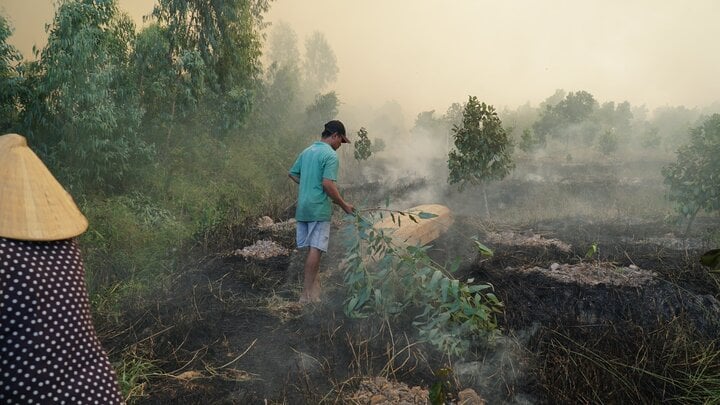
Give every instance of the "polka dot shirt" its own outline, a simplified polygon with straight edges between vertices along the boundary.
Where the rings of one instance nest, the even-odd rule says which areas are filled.
[[[116,376],[97,338],[92,322],[84,277],[84,268],[76,243],[73,239],[49,242],[30,242],[0,238],[0,404],[115,404],[122,403]]]

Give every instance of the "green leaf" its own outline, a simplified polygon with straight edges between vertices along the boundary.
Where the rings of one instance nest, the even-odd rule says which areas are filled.
[[[421,219],[429,219],[437,217],[439,215],[428,212],[420,212],[417,216]]]
[[[459,280],[453,279],[455,280],[452,280],[450,284],[451,284],[450,292],[453,297],[458,297],[459,295],[460,284]]]
[[[362,307],[367,301],[370,295],[370,288],[366,288],[361,291],[359,296],[357,298],[357,307]]]
[[[433,274],[433,275],[428,285],[428,289],[430,290],[434,289],[439,281],[443,276],[441,272],[437,269]]]
[[[355,309],[357,305],[358,300],[357,296],[353,296],[349,301],[346,307],[346,314],[348,314],[352,313]]]
[[[479,253],[483,256],[488,257],[492,257],[494,253],[492,249],[488,248],[487,246],[476,240],[474,240],[474,242]]]
[[[456,257],[451,264],[450,267],[449,271],[450,273],[454,273],[458,270],[462,260],[461,257]]]
[[[470,285],[468,288],[468,289],[470,293],[474,293],[488,289],[492,287],[489,285],[484,284],[480,284],[478,285]]]
[[[597,243],[593,243],[590,247],[586,253],[585,257],[587,258],[591,258],[597,254],[598,252],[598,247]]]
[[[440,282],[441,290],[441,296],[442,302],[446,302],[448,299],[448,289],[450,285],[450,281],[446,278],[442,278]]]

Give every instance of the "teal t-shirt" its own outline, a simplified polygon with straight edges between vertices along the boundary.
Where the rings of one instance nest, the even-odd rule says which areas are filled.
[[[336,181],[339,164],[336,152],[325,142],[317,141],[302,152],[288,173],[300,177],[298,202],[296,210],[296,220],[308,222],[315,221],[330,221],[332,212],[331,202],[322,185],[323,178]]]

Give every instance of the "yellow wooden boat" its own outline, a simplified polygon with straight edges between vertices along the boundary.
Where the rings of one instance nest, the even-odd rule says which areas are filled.
[[[389,215],[372,226],[376,229],[382,229],[391,237],[394,244],[401,246],[421,246],[426,245],[433,241],[448,230],[453,223],[454,219],[452,213],[448,207],[438,204],[424,204],[401,211],[407,214],[405,215],[394,214],[394,220]],[[431,218],[421,213],[432,214]],[[412,215],[415,221],[408,217]]]

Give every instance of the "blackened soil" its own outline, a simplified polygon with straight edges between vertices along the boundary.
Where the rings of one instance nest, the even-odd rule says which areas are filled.
[[[265,260],[250,260],[226,254],[208,259],[183,274],[169,286],[167,291],[152,298],[153,302],[132,321],[132,328],[105,344],[122,347],[130,341],[143,342],[138,348],[146,357],[154,358],[159,369],[149,380],[142,397],[132,399],[135,404],[247,404],[288,403],[292,404],[339,403],[356,388],[361,376],[388,374],[413,385],[428,386],[435,382],[428,362],[433,358],[419,351],[427,348],[417,345],[392,358],[409,344],[400,328],[410,329],[410,320],[401,320],[391,327],[375,319],[351,320],[342,313],[343,294],[337,287],[342,277],[335,269],[344,249],[333,240],[328,254],[321,264],[326,292],[322,304],[297,305],[303,257],[300,252]],[[253,235],[239,234],[237,248],[252,244],[255,239],[273,238],[292,250],[293,232],[281,234],[263,234],[253,231]]]
[[[567,252],[551,247],[534,247],[518,245],[488,244],[495,251],[491,259],[478,257],[461,268],[460,277],[490,283],[506,307],[500,321],[507,334],[525,337],[532,365],[528,375],[507,388],[505,398],[494,398],[501,401],[512,401],[513,393],[531,390],[537,403],[638,403],[681,402],[689,389],[682,381],[701,371],[683,358],[702,358],[708,348],[717,347],[717,337],[720,332],[720,308],[718,284],[697,260],[707,246],[688,248],[687,240],[701,236],[693,235],[686,239],[672,237],[674,228],[662,223],[619,224],[615,223],[592,223],[578,219],[533,224],[531,232],[572,244],[572,252]],[[635,265],[658,275],[651,283],[638,287],[560,282],[536,272],[518,272],[517,268],[537,266],[547,268],[553,263],[578,263],[582,261],[599,261],[624,266]],[[459,217],[454,230],[436,243],[436,250],[451,250],[470,234],[476,234],[482,242],[484,232],[467,224],[471,222]],[[586,258],[587,250],[594,242],[599,248],[599,255]],[[699,228],[718,226],[717,221],[707,219]]]
[[[666,236],[675,230],[664,223],[594,223],[578,218],[531,224],[518,232],[537,233],[572,245],[570,253],[551,247],[487,244],[495,251],[492,259],[478,256],[469,237],[484,241],[488,227],[478,226],[478,219],[458,215],[453,228],[434,243],[430,253],[439,263],[462,257],[457,277],[491,283],[506,308],[499,321],[507,337],[516,340],[512,357],[498,347],[483,348],[454,365],[459,369],[484,369],[497,363],[513,373],[488,372],[475,379],[459,377],[463,385],[474,388],[491,403],[658,403],[683,393],[682,389],[665,381],[693,372],[690,362],[681,359],[697,356],[709,348],[720,331],[717,284],[697,262],[701,249],[681,249]],[[231,248],[242,248],[257,240],[271,238],[292,250],[293,232],[278,234],[262,233],[249,227],[238,231],[226,250],[193,266],[169,283],[166,291],[154,294],[130,322],[130,328],[105,341],[111,347],[135,346],[139,355],[153,360],[157,369],[134,403],[161,404],[180,403],[187,404],[342,403],[344,396],[353,390],[361,376],[385,374],[411,385],[428,387],[437,381],[432,372],[449,363],[425,345],[410,345],[416,338],[409,319],[401,319],[389,326],[375,319],[351,320],[342,313],[342,275],[336,270],[344,250],[335,239],[322,263],[326,294],[322,305],[293,306],[298,297],[303,253],[257,261],[230,256]],[[549,267],[553,263],[577,263],[584,260],[595,260],[626,266],[632,264],[659,274],[654,283],[639,287],[562,283],[535,273],[520,273],[512,269],[529,266]],[[594,242],[599,248],[599,255],[589,259],[584,256]]]

